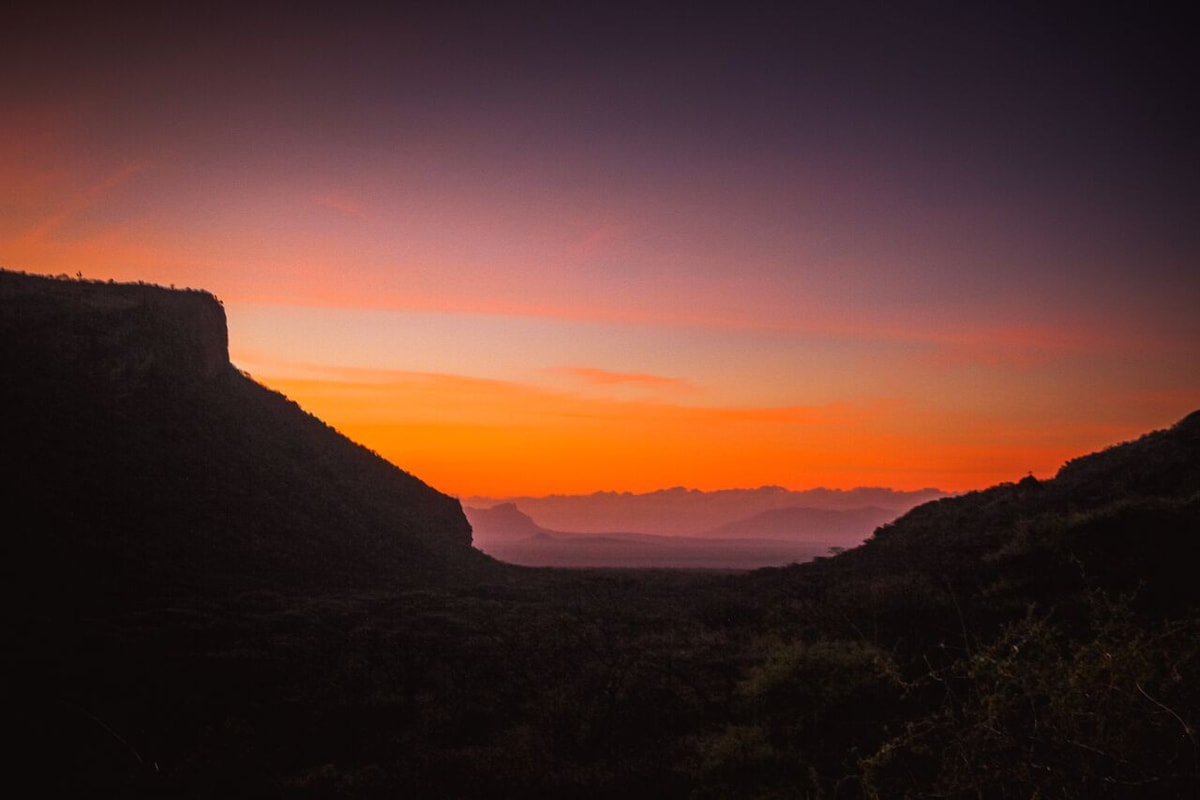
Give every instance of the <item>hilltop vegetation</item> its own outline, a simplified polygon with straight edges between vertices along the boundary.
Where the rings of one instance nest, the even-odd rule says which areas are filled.
[[[810,563],[737,575],[650,571],[529,569],[497,564],[473,550],[459,505],[371,454],[228,366],[220,305],[206,294],[0,275],[0,401],[13,430],[1,475],[10,503],[5,704],[18,743],[13,760],[42,794],[216,797],[954,797],[1186,797],[1200,794],[1200,600],[1189,553],[1200,522],[1200,412],[1165,430],[1067,464],[1053,481],[1026,480],[919,506],[854,550]]]

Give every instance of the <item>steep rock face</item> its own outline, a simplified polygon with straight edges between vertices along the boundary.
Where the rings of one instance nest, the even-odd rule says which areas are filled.
[[[144,284],[122,284],[64,280],[0,271],[0,328],[6,335],[4,354],[8,363],[18,361],[28,370],[68,372],[78,378],[89,378],[100,392],[106,382],[115,393],[134,388],[157,376],[188,382],[210,380],[230,368],[225,312],[219,301],[210,293],[194,290],[172,290]]]
[[[223,307],[215,297],[205,292],[189,292],[183,293],[160,290],[147,296],[145,303],[161,330],[170,331],[171,337],[163,342],[163,348],[159,355],[167,368],[177,367],[185,374],[191,374],[202,379],[211,379],[229,367],[228,338],[226,319]]]
[[[29,592],[45,592],[60,601],[72,590],[110,598],[179,591],[217,592],[331,586],[386,587],[396,582],[437,580],[490,567],[490,561],[471,547],[471,529],[458,503],[349,440],[284,397],[251,381],[229,363],[224,311],[215,297],[203,292],[52,279],[0,272],[0,412],[9,429],[0,459],[0,480],[15,502],[9,512],[32,519],[20,537],[9,536],[15,563],[28,564]]]

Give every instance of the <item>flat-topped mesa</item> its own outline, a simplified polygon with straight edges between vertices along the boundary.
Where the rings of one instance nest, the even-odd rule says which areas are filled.
[[[14,546],[13,563],[25,563],[31,584],[21,590],[58,603],[51,575],[69,575],[68,583],[101,598],[126,598],[131,602],[184,590],[219,594],[257,588],[318,590],[323,587],[392,588],[400,583],[466,579],[493,564],[472,547],[472,532],[459,503],[335,431],[284,396],[254,382],[230,365],[225,313],[216,297],[201,291],[41,277],[0,271],[0,412],[11,424],[0,461],[0,482],[15,500],[12,516],[32,520]]]
[[[172,335],[163,339],[164,346],[158,355],[165,361],[161,366],[167,369],[177,368],[205,379],[212,378],[230,368],[227,323],[223,306],[213,295],[202,291],[172,291],[159,289],[144,295],[143,302],[153,322]]]
[[[0,271],[0,331],[22,338],[25,355],[36,353],[44,370],[65,369],[120,388],[132,388],[158,376],[191,382],[209,380],[230,369],[226,317],[221,303],[210,293],[196,290],[176,290],[145,284],[121,284],[47,277]],[[31,350],[30,338],[38,340]]]

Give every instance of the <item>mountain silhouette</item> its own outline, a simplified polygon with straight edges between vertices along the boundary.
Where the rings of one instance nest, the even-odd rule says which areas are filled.
[[[803,509],[808,514],[782,514],[781,520],[767,511],[765,520],[753,519],[698,536],[660,535],[631,532],[586,533],[555,531],[540,526],[513,503],[502,503],[489,508],[463,507],[474,530],[476,547],[506,563],[530,566],[574,567],[674,568],[744,570],[803,562],[825,553],[832,547],[854,546],[873,530],[872,520],[891,520],[896,514],[879,509],[847,512]],[[790,519],[808,527],[789,525]],[[847,536],[846,526],[854,532]]]
[[[22,565],[14,591],[53,605],[67,586],[96,602],[144,602],[148,597],[191,592],[225,593],[260,588],[313,590],[325,586],[384,587],[398,581],[439,579],[486,567],[488,560],[471,547],[471,531],[458,503],[343,436],[278,393],[262,387],[229,363],[224,309],[212,295],[199,291],[56,279],[0,271],[0,410],[8,424],[0,475],[13,519],[22,519],[19,535],[9,536],[9,559]]]
[[[466,505],[478,508],[492,507],[505,502],[512,502],[539,524],[554,530],[588,533],[623,531],[662,535],[706,536],[716,527],[745,520],[765,512],[796,508],[849,511],[873,506],[890,510],[894,517],[922,503],[946,496],[945,492],[932,488],[913,491],[901,491],[877,487],[860,487],[846,490],[819,488],[795,491],[776,486],[764,486],[752,489],[730,489],[707,491],[679,487],[644,493],[616,492],[598,492],[586,495],[558,495],[502,498],[472,497],[463,499]]]
[[[1040,481],[1033,476],[921,505],[876,531],[865,543],[834,558],[783,570],[776,578],[792,583],[800,575],[808,588],[838,584],[904,587],[893,600],[900,608],[951,591],[964,606],[975,604],[1000,618],[1013,609],[1078,601],[1090,590],[1135,596],[1139,605],[1167,614],[1185,614],[1200,606],[1200,587],[1194,579],[1192,552],[1200,525],[1200,411],[1195,411],[1171,427],[1067,462],[1052,479]],[[914,617],[901,623],[910,627],[919,616],[914,609]]]
[[[587,533],[553,531],[540,526],[513,503],[503,503],[490,508],[463,508],[474,529],[476,545],[484,552],[508,564],[539,567],[610,568],[658,568],[724,570],[749,570],[765,566],[778,566],[812,559],[838,544],[838,540],[784,538],[669,536],[629,532]]]
[[[482,531],[486,531],[489,538],[498,541],[529,538],[535,536],[543,536],[554,533],[537,524],[533,519],[519,509],[516,504],[509,502],[485,508],[465,506],[464,510],[478,540]]]

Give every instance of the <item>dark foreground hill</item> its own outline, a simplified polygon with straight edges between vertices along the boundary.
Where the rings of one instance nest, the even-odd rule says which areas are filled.
[[[1171,427],[1066,464],[1052,481],[1022,480],[920,506],[877,532],[866,544],[832,559],[757,574],[749,581],[761,595],[749,607],[789,605],[810,610],[810,643],[844,638],[870,644],[878,661],[856,665],[868,686],[897,681],[905,689],[891,697],[907,705],[889,724],[880,705],[873,715],[887,732],[849,770],[880,796],[999,797],[1192,797],[1200,790],[1200,590],[1195,555],[1200,528],[1200,411]],[[764,706],[763,735],[779,761],[797,765],[792,753],[817,750],[828,729],[803,731]],[[774,703],[780,692],[810,692],[798,683],[812,673],[815,643],[768,663],[764,700]]]
[[[1200,523],[1200,413],[1138,440],[1068,463],[1052,481],[1025,480],[919,506],[848,553],[808,563],[736,576],[655,571],[525,569],[498,565],[473,550],[459,505],[370,454],[228,366],[220,305],[206,294],[0,275],[0,399],[6,425],[2,478],[7,508],[2,702],[11,783],[36,796],[202,797],[1167,798],[1200,797],[1200,603],[1192,551]]]
[[[1019,608],[1031,603],[1046,606],[1070,599],[1089,588],[1136,597],[1139,606],[1166,616],[1200,606],[1200,587],[1192,554],[1200,534],[1200,412],[1194,412],[1172,427],[1067,463],[1052,480],[1025,479],[919,506],[892,524],[881,526],[863,546],[803,570],[810,582],[836,583],[855,576],[917,580],[929,584],[924,591],[910,592],[910,599],[933,592],[935,582],[967,599],[985,597],[994,608],[1004,599]]]
[[[224,312],[217,300],[205,292],[54,279],[0,272],[0,409],[6,424],[0,479],[7,501],[6,561],[16,568],[16,593],[50,605],[74,593],[94,605],[200,592],[224,594],[253,589],[321,589],[333,587],[377,587],[473,570],[486,560],[471,548],[471,531],[457,503],[345,438],[280,395],[258,385],[229,363]]]

